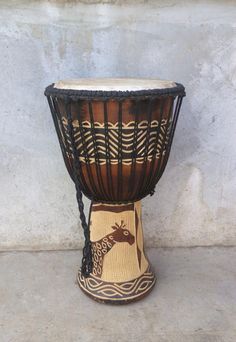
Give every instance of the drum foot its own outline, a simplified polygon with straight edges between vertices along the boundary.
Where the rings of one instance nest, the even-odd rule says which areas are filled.
[[[82,275],[80,270],[78,276],[78,282],[81,289],[88,295],[99,302],[119,304],[131,302],[143,298],[152,288],[155,282],[155,276],[151,270],[149,262],[145,254],[143,243],[143,238],[141,214],[141,203],[139,201],[134,203],[113,205],[97,203],[91,205],[90,225],[93,267],[92,271],[87,278]]]
[[[107,282],[100,279],[92,275],[86,278],[82,275],[80,269],[79,271],[77,280],[80,288],[85,294],[94,300],[101,303],[112,304],[126,304],[137,301],[145,297],[152,289],[155,284],[156,279],[154,274],[149,267],[144,274],[137,278],[129,281],[123,282]]]

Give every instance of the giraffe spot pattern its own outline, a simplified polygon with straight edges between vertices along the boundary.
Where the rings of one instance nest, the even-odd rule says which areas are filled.
[[[96,243],[96,249],[101,249],[102,247],[100,243]]]

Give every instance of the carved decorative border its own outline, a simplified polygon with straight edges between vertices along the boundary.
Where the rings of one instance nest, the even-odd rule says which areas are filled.
[[[127,165],[131,165],[134,159],[136,163],[141,164],[147,161],[151,161],[165,155],[170,133],[170,129],[172,122],[168,122],[165,118],[160,121],[154,120],[149,123],[145,120],[141,121],[136,128],[134,120],[128,123],[122,122],[122,129],[120,134],[118,130],[120,128],[118,122],[114,123],[108,122],[108,126],[107,133],[104,123],[94,122],[93,128],[88,120],[80,123],[76,120],[73,121],[76,148],[77,148],[79,156],[79,160],[83,163],[91,164],[96,163],[103,165],[109,162],[112,166],[119,163],[119,153],[118,149],[119,145],[119,141],[122,141],[121,151],[122,155],[122,164]],[[64,117],[62,120],[69,150],[72,152],[70,138],[68,131],[67,121]],[[134,143],[134,137],[136,141],[135,156],[133,158]],[[106,143],[108,143],[109,147],[107,151],[106,147]],[[160,126],[160,130],[156,129]],[[148,145],[147,142],[147,136],[148,138]]]
[[[106,282],[98,278],[91,274],[86,278],[82,276],[80,271],[79,271],[77,280],[82,290],[90,296],[96,299],[104,301],[130,301],[134,300],[139,297],[141,297],[146,293],[151,290],[154,285],[156,280],[154,275],[149,268],[144,274],[137,278],[126,282],[118,282],[114,283],[110,282]]]

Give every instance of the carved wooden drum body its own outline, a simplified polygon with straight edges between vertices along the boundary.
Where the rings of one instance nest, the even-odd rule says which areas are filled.
[[[151,290],[155,282],[155,278],[144,251],[140,200],[149,194],[153,194],[155,186],[164,171],[168,158],[182,99],[185,94],[183,85],[168,81],[137,79],[82,79],[61,81],[48,87],[45,92],[48,99],[66,166],[76,186],[81,221],[84,229],[85,239],[85,246],[83,252],[82,267],[78,275],[78,282],[82,290],[94,299],[104,302],[115,303],[127,303],[141,298]],[[90,216],[87,224],[83,211],[82,192],[91,200]]]

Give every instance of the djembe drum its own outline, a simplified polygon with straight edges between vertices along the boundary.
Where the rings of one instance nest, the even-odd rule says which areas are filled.
[[[81,79],[61,81],[46,88],[45,93],[48,100],[64,159],[67,169],[76,187],[81,223],[84,230],[85,242],[83,253],[82,266],[78,274],[78,281],[80,288],[88,295],[99,302],[118,303],[125,303],[139,299],[146,295],[152,288],[155,282],[155,278],[144,251],[140,200],[149,194],[153,194],[156,185],[166,166],[182,100],[185,95],[184,87],[180,84],[169,81],[137,79]],[[91,200],[88,224],[85,216],[82,198],[82,193]]]

